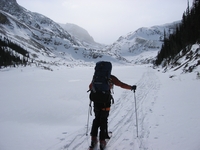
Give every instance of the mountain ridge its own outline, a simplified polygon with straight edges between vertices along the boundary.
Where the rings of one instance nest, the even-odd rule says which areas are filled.
[[[125,35],[118,38],[118,40],[111,45],[106,48],[110,50],[108,51],[114,52],[126,58],[133,63],[140,63],[138,64],[152,62],[158,51],[160,50],[163,43],[164,33],[164,31],[169,31],[172,33],[174,32],[176,27],[180,22],[181,21],[177,21],[171,23],[149,27],[142,27],[138,29],[135,31],[130,32]],[[149,54],[145,56],[145,53]],[[170,33],[167,32],[168,36]],[[132,57],[129,56],[131,55]]]
[[[103,45],[95,42],[94,40],[85,29],[77,25],[71,24],[67,24],[68,27],[65,28],[66,25],[60,25],[49,18],[43,15],[38,13],[32,12],[24,8],[17,4],[16,0],[9,1],[9,3],[4,0],[0,0],[0,35],[7,37],[13,41],[17,43],[26,49],[30,54],[31,62],[48,66],[55,65],[65,65],[69,66],[92,63],[102,60],[109,60],[118,63],[127,64],[144,64],[153,63],[158,52],[163,44],[164,32],[165,31],[167,36],[174,32],[180,21],[149,27],[142,27],[136,30],[137,31],[132,31],[123,36],[119,37],[117,41],[110,45]]]

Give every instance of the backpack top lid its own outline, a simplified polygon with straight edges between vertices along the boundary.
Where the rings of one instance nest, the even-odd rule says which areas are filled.
[[[96,72],[97,70],[104,71],[105,70],[110,71],[110,75],[111,74],[112,66],[111,62],[105,61],[100,61],[96,63],[95,70]]]
[[[110,90],[110,86],[109,82],[111,74],[112,66],[111,62],[105,61],[101,61],[96,63],[95,70],[93,78],[93,90],[96,91],[102,91],[106,92]]]

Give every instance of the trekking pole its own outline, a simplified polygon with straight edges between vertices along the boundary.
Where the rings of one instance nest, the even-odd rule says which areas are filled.
[[[91,100],[89,106],[88,110],[88,114],[87,123],[86,136],[88,136],[89,123],[89,116],[91,113]]]
[[[138,138],[138,122],[137,113],[136,100],[135,89],[134,91],[134,96],[135,104],[135,108],[136,120],[136,124],[137,136]]]

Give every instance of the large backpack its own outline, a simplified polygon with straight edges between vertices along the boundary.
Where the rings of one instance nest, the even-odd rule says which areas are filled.
[[[105,61],[101,61],[96,63],[94,75],[93,74],[92,87],[90,97],[91,100],[95,102],[101,103],[105,103],[110,101],[111,100],[110,85],[110,79],[111,75],[112,65],[110,62]]]

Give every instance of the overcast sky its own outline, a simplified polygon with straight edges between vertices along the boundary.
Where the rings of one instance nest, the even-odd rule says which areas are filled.
[[[183,12],[187,9],[187,0],[27,0],[17,0],[18,4],[31,11],[36,12],[42,14],[59,23],[72,23],[77,25],[87,30],[94,39],[97,42],[105,44],[111,44],[117,40],[121,36],[125,35],[130,32],[136,30],[141,27],[150,27],[156,25],[160,25],[177,21],[182,19]],[[191,6],[193,0],[189,0]]]

